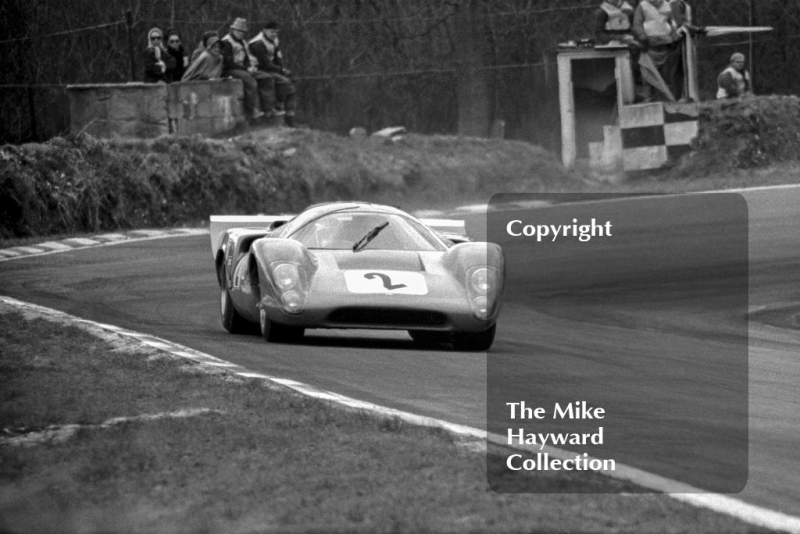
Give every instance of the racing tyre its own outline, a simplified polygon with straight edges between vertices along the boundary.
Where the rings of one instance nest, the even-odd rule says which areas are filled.
[[[264,310],[262,309],[259,314],[259,320],[261,334],[265,341],[279,343],[297,343],[301,341],[304,335],[305,328],[299,327],[295,327],[277,324],[268,319]]]
[[[230,333],[235,334],[239,334],[246,333],[249,325],[246,320],[239,315],[234,306],[229,291],[225,286],[225,272],[223,268],[221,275],[220,299],[222,323],[223,327]]]
[[[488,329],[482,332],[472,333],[474,332],[457,332],[453,334],[452,341],[454,348],[461,351],[487,351],[492,345],[494,340],[496,329],[496,323]]]
[[[423,346],[430,346],[442,343],[446,343],[448,340],[448,336],[446,333],[421,330],[408,330],[409,334],[416,344]]]

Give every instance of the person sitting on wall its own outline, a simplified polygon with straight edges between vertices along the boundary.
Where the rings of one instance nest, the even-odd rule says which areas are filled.
[[[280,48],[278,35],[279,31],[278,23],[270,20],[259,34],[249,42],[250,50],[257,60],[259,70],[266,73],[273,79],[276,99],[276,107],[285,112],[285,122],[287,126],[294,126],[294,119],[296,106],[295,101],[296,90],[291,78],[291,72],[285,66],[282,52]]]
[[[724,70],[718,77],[718,86],[717,99],[737,98],[752,95],[752,86],[749,72],[745,68],[746,55],[736,52],[731,57],[729,67]]]
[[[201,39],[197,46],[192,53],[190,59],[189,63],[191,64],[195,62],[198,57],[206,50],[205,44],[209,37],[213,35],[219,37],[218,32],[214,31],[207,31],[202,34]]]
[[[148,46],[144,50],[142,54],[144,69],[143,81],[146,83],[165,83],[167,80],[167,74],[169,70],[174,68],[174,60],[170,54],[166,51],[163,45],[163,33],[158,27],[154,27],[148,33]]]
[[[268,117],[283,115],[282,111],[275,110],[275,97],[274,84],[271,76],[264,72],[259,71],[256,58],[251,54],[248,44],[244,39],[248,26],[245,18],[236,18],[230,27],[230,32],[222,38],[223,76],[242,80],[244,87],[244,97],[245,109],[252,120]]]
[[[169,29],[166,33],[166,50],[173,59],[175,64],[173,68],[167,71],[167,83],[180,82],[189,64],[188,57],[182,44],[180,36],[177,30],[173,29]]]
[[[220,78],[223,70],[223,60],[221,52],[221,42],[217,33],[211,31],[210,35],[205,35],[202,44],[203,50],[192,64],[188,68],[180,81],[210,80]]]
[[[639,61],[644,83],[644,101],[651,101],[653,87],[661,94],[661,100],[676,101],[682,98],[684,79],[681,42],[683,38],[669,2],[665,0],[642,0],[635,10],[632,29],[637,40],[644,48]]]

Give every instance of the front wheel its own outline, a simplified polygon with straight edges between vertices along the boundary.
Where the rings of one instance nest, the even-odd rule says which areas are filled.
[[[495,337],[496,327],[496,322],[488,329],[482,332],[457,332],[453,334],[452,341],[454,348],[461,351],[487,351],[492,345]]]
[[[304,336],[305,329],[302,327],[287,326],[272,322],[267,316],[265,310],[261,309],[259,315],[259,320],[261,335],[267,342],[284,343],[297,343],[301,341]]]
[[[225,280],[226,280],[224,268],[221,274],[220,293],[220,307],[222,323],[223,327],[230,333],[235,334],[241,334],[246,332],[249,325],[245,319],[237,312],[233,304],[230,293],[226,286]]]

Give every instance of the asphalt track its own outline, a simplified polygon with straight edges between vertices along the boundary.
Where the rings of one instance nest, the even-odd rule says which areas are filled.
[[[433,350],[419,350],[404,333],[368,332],[310,331],[302,346],[268,345],[258,336],[229,336],[219,324],[218,295],[206,237],[186,237],[94,248],[0,263],[0,293],[22,300],[50,307],[81,317],[156,335],[270,375],[289,378],[370,402],[480,428],[486,428],[486,354],[458,353],[446,346]],[[800,332],[749,321],[749,477],[746,488],[734,497],[770,509],[800,517],[800,450],[797,430],[800,426]],[[566,361],[575,360],[574,369],[585,369],[586,354],[611,353],[625,343],[625,330],[654,333],[648,346],[635,349],[659,352],[659,344],[701,339],[723,345],[731,341],[719,333],[720,322],[683,324],[681,316],[653,306],[635,306],[633,321],[629,302],[576,316],[571,300],[554,298],[538,309],[512,302],[502,313],[493,354],[516,356],[558,354]],[[744,193],[749,210],[750,226],[749,307],[750,311],[796,309],[800,298],[800,188],[781,188]],[[576,279],[564,260],[530,272],[534,294],[541,296],[559,280],[567,285]],[[600,380],[607,375],[603,360],[594,360],[591,374]],[[698,269],[695,283],[717,283],[707,269]],[[478,233],[486,226],[477,215],[468,221],[468,227]],[[681,225],[662,223],[665,239]],[[723,434],[708,437],[722,449],[727,445]],[[624,361],[608,362],[614,373],[624,372]],[[611,271],[611,266],[597,266],[596,272],[601,275]],[[708,402],[706,398],[688,399],[700,405]],[[657,256],[659,243],[655,240],[652,253]]]

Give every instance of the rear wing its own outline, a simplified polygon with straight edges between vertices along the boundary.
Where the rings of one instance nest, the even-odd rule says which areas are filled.
[[[232,228],[240,228],[269,230],[275,222],[287,222],[295,216],[289,213],[282,215],[252,215],[248,216],[236,215],[210,215],[210,233],[212,257],[219,250],[223,233]],[[424,224],[447,238],[458,236],[466,236],[465,221],[456,219],[442,219],[424,218],[419,220]]]
[[[278,222],[287,222],[295,215],[252,215],[248,216],[234,215],[210,215],[210,226],[211,250],[213,257],[219,249],[224,232],[233,228],[240,228],[269,230],[273,223]]]

